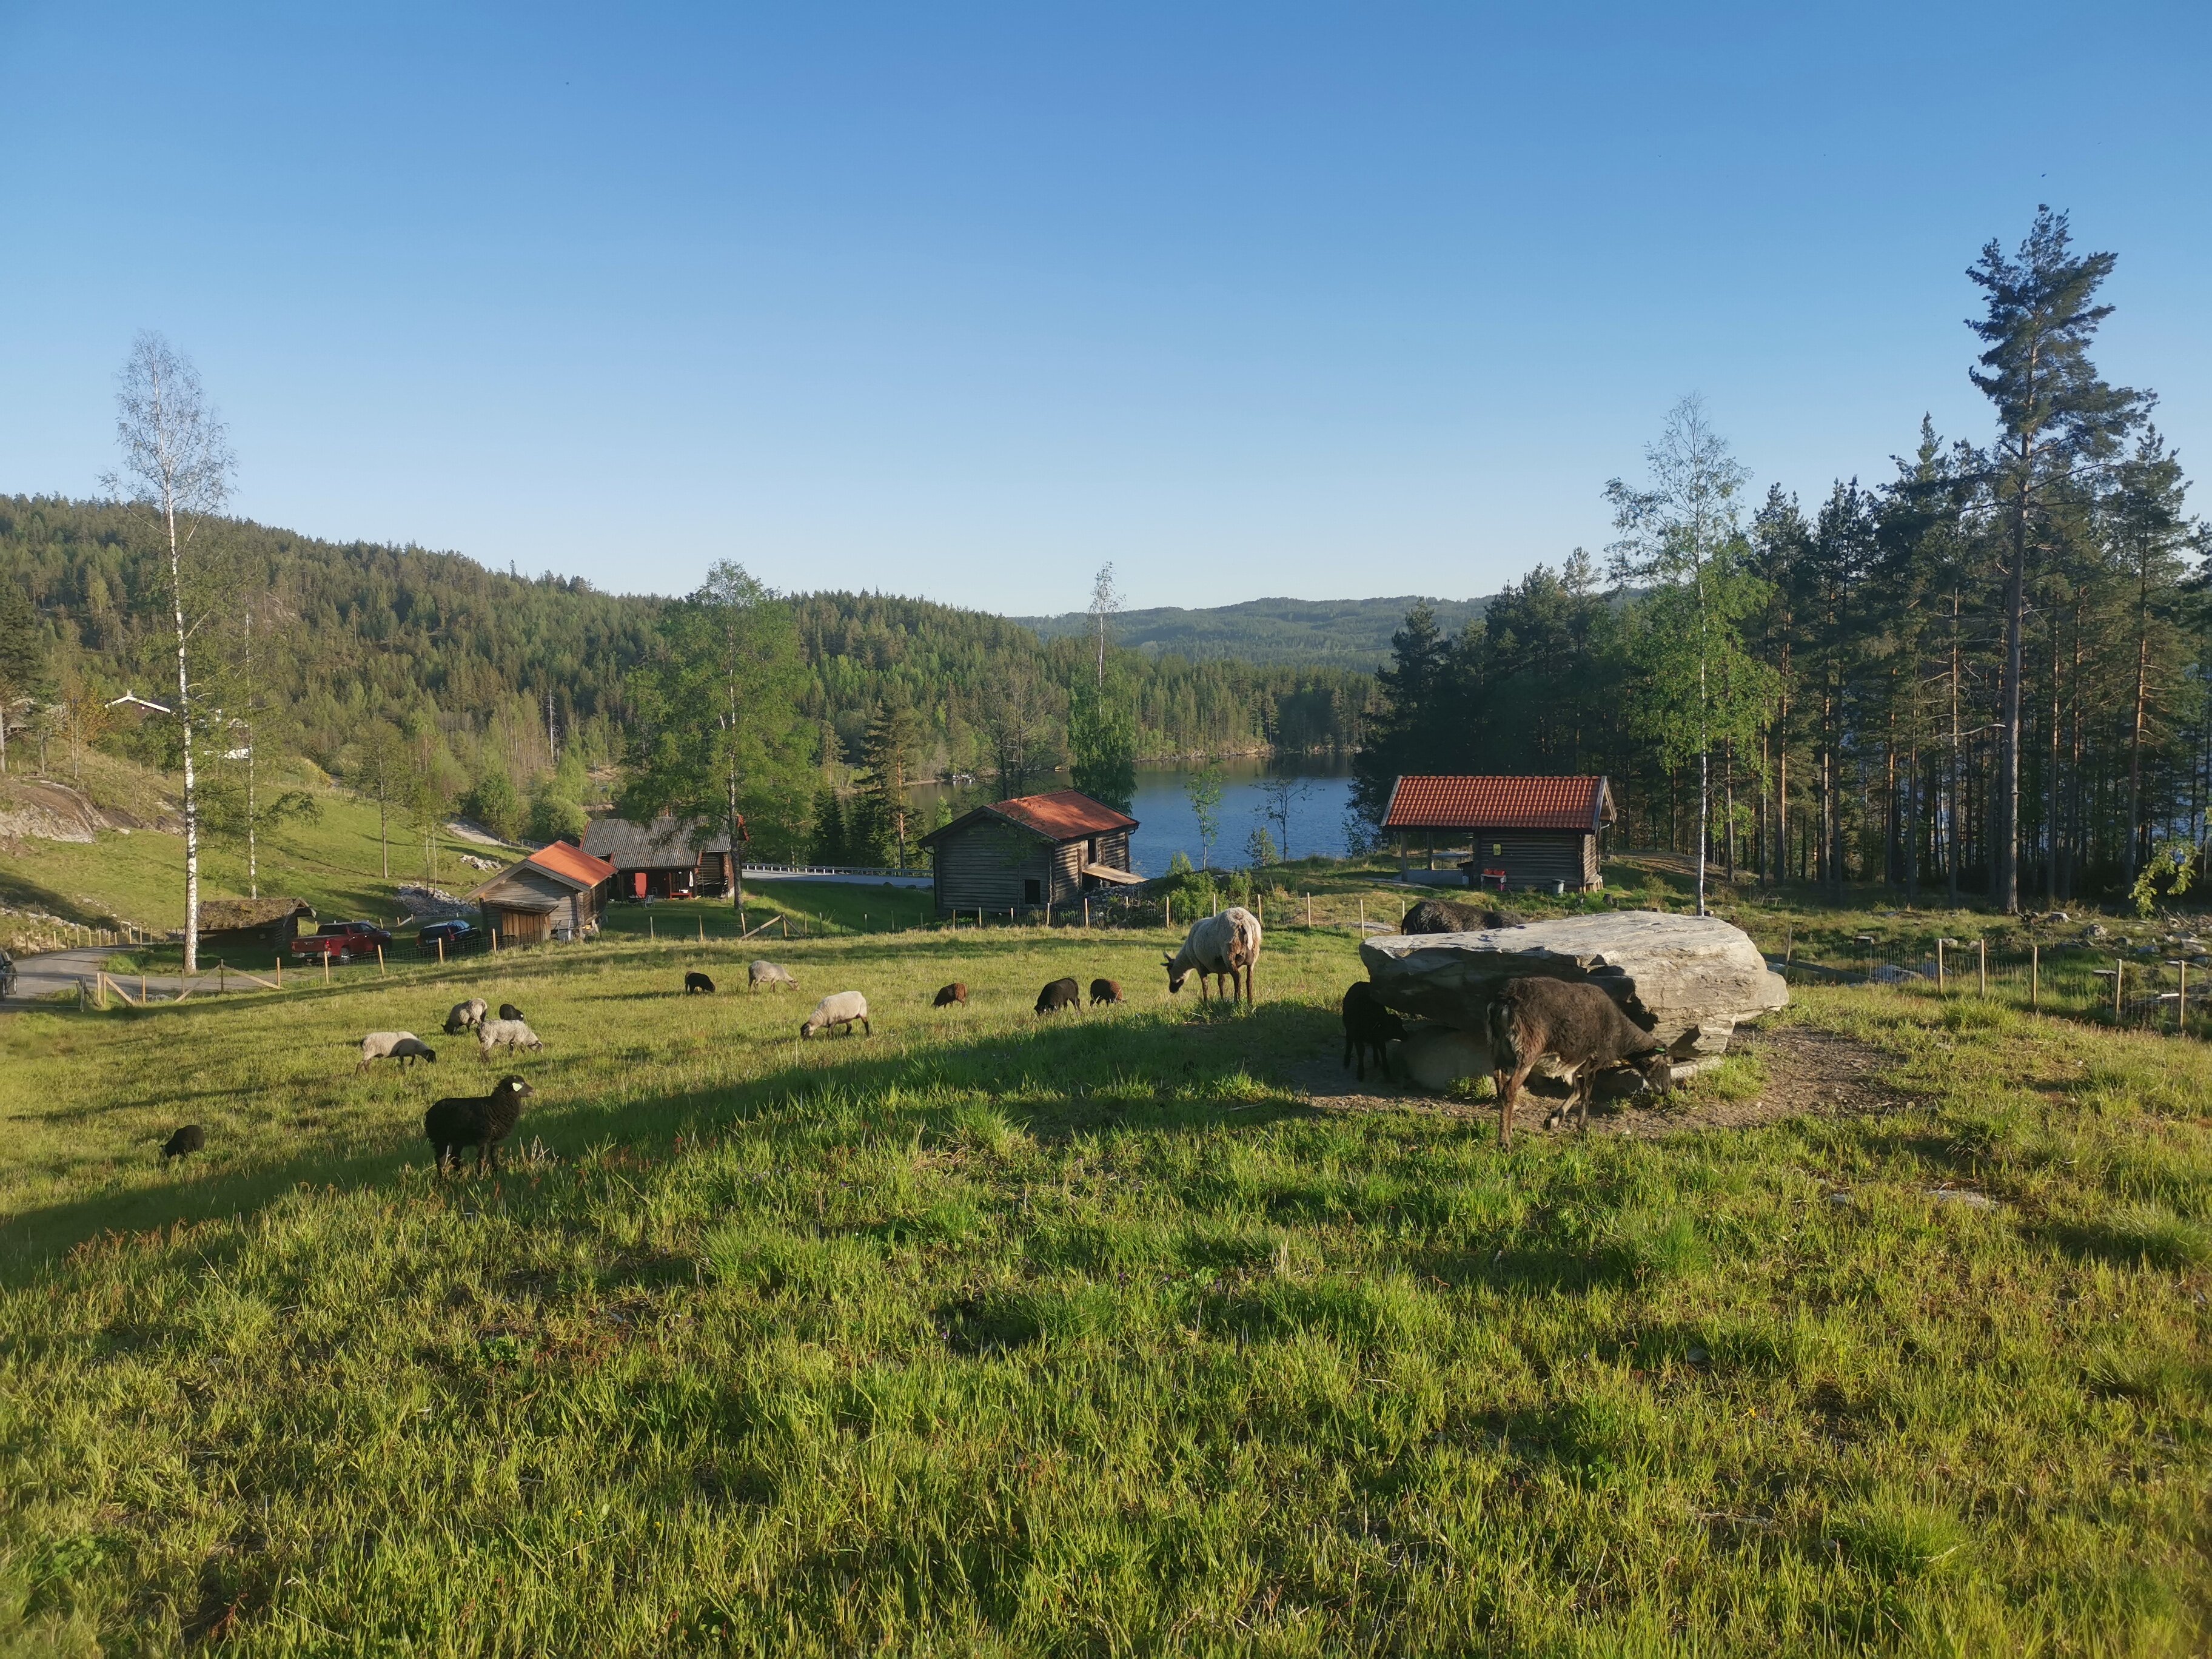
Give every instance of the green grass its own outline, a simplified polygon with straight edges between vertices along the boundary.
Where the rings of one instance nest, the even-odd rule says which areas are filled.
[[[0,1631],[21,1650],[637,1653],[2193,1653],[2204,1645],[2212,1369],[2205,1342],[2212,1160],[2201,1048],[1996,1011],[1968,1020],[1919,993],[1804,992],[1790,1014],[1881,1046],[1909,1110],[1644,1139],[1534,1134],[1502,1154],[1483,1115],[1316,1110],[1293,1087],[1297,1067],[1337,1059],[1334,1000],[1358,969],[1344,933],[1277,927],[1261,963],[1257,1012],[1205,1019],[1161,985],[1161,935],[1007,930],[840,935],[775,945],[800,994],[733,993],[754,946],[614,939],[303,992],[136,1013],[19,1015],[0,1024]],[[513,1065],[538,1089],[499,1178],[435,1178],[418,1127],[425,1102],[499,1074],[432,1028],[465,992],[520,1003],[550,1046]],[[352,1039],[393,1024],[422,1030],[445,1054],[434,1072],[353,1073]],[[1128,1006],[1038,1020],[1035,989],[1061,973],[1121,978]],[[802,1043],[796,1028],[818,994],[866,991],[877,1034]],[[208,1127],[207,1154],[164,1171],[154,1146],[181,1121]],[[714,999],[674,994],[689,966],[722,980]],[[934,1012],[928,994],[958,977],[972,1005]],[[1995,1196],[1993,1210],[1933,1198],[1944,1185]],[[1755,1091],[1759,1068],[1735,1063],[1715,1087]]]

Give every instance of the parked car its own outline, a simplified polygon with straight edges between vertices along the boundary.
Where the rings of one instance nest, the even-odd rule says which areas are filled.
[[[443,954],[447,957],[489,948],[489,935],[465,921],[453,920],[428,924],[420,930],[417,936],[419,947],[425,955],[439,955],[442,945]]]
[[[295,938],[290,941],[289,951],[293,957],[303,959],[325,959],[344,963],[353,960],[357,950],[363,954],[373,953],[373,946],[358,946],[349,934],[319,934]]]
[[[317,929],[317,936],[343,937],[350,939],[356,950],[365,954],[378,947],[390,947],[394,941],[389,932],[372,922],[365,921],[338,921],[322,924]]]

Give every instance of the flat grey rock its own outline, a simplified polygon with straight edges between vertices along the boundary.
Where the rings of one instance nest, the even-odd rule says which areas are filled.
[[[1603,983],[1638,1024],[1650,1030],[1680,1057],[1723,1053],[1735,1027],[1788,1004],[1787,987],[1743,931],[1722,920],[1648,911],[1620,911],[1469,933],[1378,936],[1360,943],[1361,960],[1384,1000],[1397,1012],[1479,1032],[1498,990],[1515,978],[1540,975]]]

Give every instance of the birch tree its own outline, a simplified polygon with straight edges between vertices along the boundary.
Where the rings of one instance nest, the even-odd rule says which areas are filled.
[[[225,428],[205,398],[198,373],[158,332],[140,333],[118,380],[117,431],[123,465],[102,480],[114,499],[133,502],[152,518],[166,556],[168,604],[174,646],[185,848],[185,914],[183,969],[188,975],[198,971],[200,802],[196,765],[193,638],[210,602],[206,592],[212,560],[208,522],[228,501],[234,462]]]

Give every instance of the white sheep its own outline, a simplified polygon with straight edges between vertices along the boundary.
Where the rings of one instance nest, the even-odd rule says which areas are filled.
[[[488,1006],[483,999],[472,999],[455,1004],[446,1018],[443,1029],[451,1036],[481,1026],[488,1011]]]
[[[1233,907],[1199,921],[1190,930],[1184,943],[1175,956],[1164,958],[1170,994],[1178,994],[1192,972],[1197,972],[1202,1002],[1206,998],[1206,976],[1213,976],[1218,994],[1221,978],[1229,978],[1232,1003],[1240,991],[1249,1006],[1253,1002],[1253,969],[1261,948],[1263,933],[1257,917],[1243,907]]]
[[[765,960],[756,960],[750,963],[748,970],[749,989],[756,992],[766,987],[788,986],[795,989],[798,982],[789,971],[779,965]]]
[[[357,1072],[366,1070],[372,1061],[383,1059],[398,1060],[404,1070],[414,1059],[422,1059],[434,1064],[436,1054],[411,1032],[399,1031],[371,1032],[362,1039]]]
[[[828,994],[819,1001],[801,1028],[801,1038],[810,1038],[817,1032],[835,1026],[848,1036],[850,1025],[856,1022],[861,1024],[865,1034],[872,1035],[867,1000],[863,994],[854,990]]]
[[[503,1046],[511,1051],[520,1048],[541,1052],[545,1045],[526,1022],[518,1019],[493,1019],[484,1021],[477,1029],[481,1060],[488,1061],[494,1048]]]

